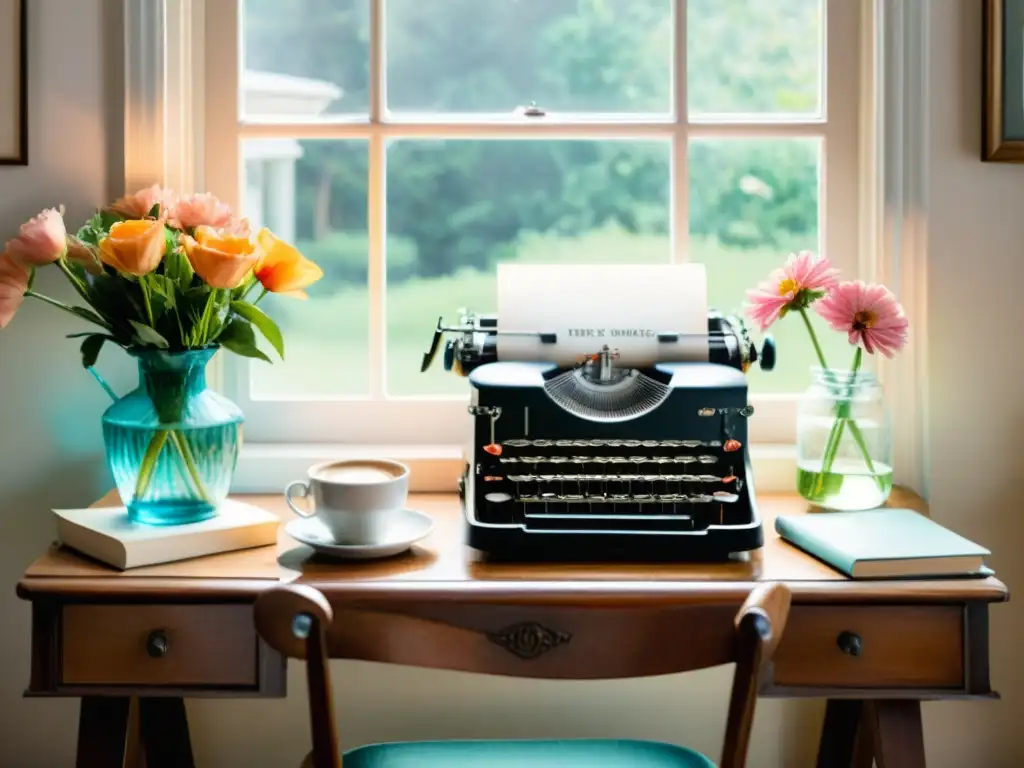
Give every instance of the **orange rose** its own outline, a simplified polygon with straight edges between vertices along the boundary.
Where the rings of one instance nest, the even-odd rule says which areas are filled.
[[[112,226],[107,237],[100,242],[100,257],[103,262],[123,273],[140,276],[150,273],[159,265],[163,257],[165,248],[165,227],[161,221],[153,220],[128,220],[116,223]]]
[[[299,298],[307,298],[304,289],[324,276],[322,270],[313,262],[305,257],[293,246],[279,239],[264,227],[257,235],[260,255],[254,271],[256,277],[267,291],[289,295]]]
[[[232,289],[238,286],[253,267],[259,256],[256,247],[248,237],[241,237],[207,226],[200,226],[195,229],[195,237],[184,236],[183,241],[186,254],[194,270],[211,287],[221,289]]]

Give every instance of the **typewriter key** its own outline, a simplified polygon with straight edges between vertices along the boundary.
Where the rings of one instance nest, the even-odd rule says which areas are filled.
[[[724,452],[733,452],[737,451],[741,449],[742,445],[738,440],[733,439],[729,439],[725,441],[723,448]]]
[[[490,493],[485,495],[485,501],[492,503],[504,503],[512,500],[512,496],[506,493]]]
[[[501,445],[493,442],[489,444],[484,446],[483,450],[489,454],[495,456],[501,456],[503,450]]]

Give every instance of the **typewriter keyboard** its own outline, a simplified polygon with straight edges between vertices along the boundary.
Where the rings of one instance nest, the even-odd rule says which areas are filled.
[[[678,522],[689,521],[686,527],[697,527],[729,517],[728,507],[742,498],[743,457],[738,441],[575,439],[514,439],[503,442],[500,447],[477,472],[488,507],[497,513],[505,505],[522,505],[525,516],[535,518],[627,517],[631,520],[676,518]]]

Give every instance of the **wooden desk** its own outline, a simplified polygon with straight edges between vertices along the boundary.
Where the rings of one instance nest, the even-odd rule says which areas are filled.
[[[449,495],[414,495],[410,503],[436,519],[434,533],[409,552],[389,560],[342,564],[321,560],[281,531],[278,545],[120,573],[55,546],[30,566],[18,586],[18,595],[32,602],[32,665],[27,696],[82,696],[78,765],[122,765],[125,750],[136,748],[129,723],[136,701],[148,767],[192,764],[182,697],[284,697],[285,663],[258,640],[252,622],[252,604],[259,592],[280,581],[299,580],[313,584],[329,598],[336,611],[335,629],[359,640],[363,658],[373,661],[378,642],[400,643],[399,657],[413,665],[425,662],[414,638],[423,621],[451,626],[450,654],[430,654],[429,665],[453,669],[472,668],[472,654],[501,654],[509,675],[529,664],[557,667],[559,637],[593,646],[595,653],[642,654],[645,650],[587,636],[598,613],[627,611],[653,633],[675,633],[681,643],[702,643],[712,654],[717,640],[687,619],[697,606],[718,605],[733,613],[757,581],[785,581],[795,596],[789,625],[762,691],[763,696],[828,698],[819,766],[848,766],[876,755],[901,768],[924,764],[919,701],[925,699],[993,698],[988,671],[988,604],[1008,600],[1007,588],[995,578],[905,581],[853,581],[785,543],[774,534],[774,516],[804,512],[807,506],[795,496],[765,494],[758,498],[765,521],[765,546],[743,561],[709,564],[529,565],[486,563],[465,546],[457,499]],[[247,497],[287,519],[290,515],[280,498]],[[890,504],[926,510],[917,496],[895,492]],[[648,674],[660,674],[659,658],[651,657]],[[565,669],[566,676],[586,677],[584,669]],[[99,503],[118,503],[111,495]]]

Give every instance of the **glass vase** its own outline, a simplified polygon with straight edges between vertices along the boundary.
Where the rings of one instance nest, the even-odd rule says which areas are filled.
[[[153,525],[184,524],[212,517],[227,496],[239,451],[243,416],[237,405],[206,386],[206,367],[217,348],[207,348],[174,353],[160,350],[128,350],[138,361],[139,387],[109,407],[102,418],[107,460],[122,499],[132,520]]]
[[[860,510],[876,508],[887,501],[892,485],[891,448],[891,424],[880,384],[871,372],[812,368],[812,384],[798,401],[797,420],[798,462],[797,475],[798,492],[811,503],[828,510]]]

